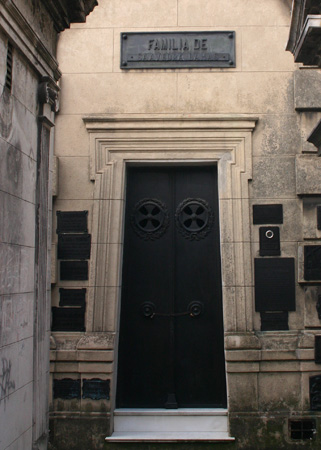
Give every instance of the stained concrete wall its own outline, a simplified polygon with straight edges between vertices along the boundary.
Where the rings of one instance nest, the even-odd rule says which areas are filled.
[[[51,214],[48,205],[48,161],[43,160],[45,155],[49,156],[49,146],[40,149],[38,135],[40,127],[38,117],[43,114],[42,107],[38,101],[38,88],[41,77],[53,74],[44,71],[41,67],[45,63],[38,54],[38,68],[33,58],[36,35],[42,37],[48,52],[55,50],[56,33],[48,12],[40,2],[18,2],[4,6],[2,1],[0,15],[0,44],[1,48],[0,77],[0,208],[0,219],[0,450],[46,448],[48,433],[49,336],[50,324],[50,312],[48,274],[48,226],[51,222]],[[9,40],[13,47],[11,92],[5,85],[7,69],[7,52]],[[42,189],[45,199],[39,196],[39,177],[45,175],[45,185]],[[26,18],[25,28],[18,29],[16,19],[21,15]],[[39,241],[39,229],[45,227],[45,238]],[[34,32],[35,40],[31,46],[28,40]],[[39,256],[39,246],[45,257]],[[49,110],[48,117],[52,119],[53,113]],[[33,28],[33,32],[28,29],[27,23]]]
[[[94,156],[90,154],[91,145],[83,118],[90,115],[143,116],[155,115],[160,119],[169,115],[223,115],[227,118],[241,114],[259,119],[253,134],[252,159],[253,173],[243,197],[249,200],[246,222],[251,238],[241,245],[250,266],[259,254],[259,227],[252,224],[252,204],[283,204],[284,220],[280,228],[282,257],[296,258],[296,311],[289,313],[289,331],[261,332],[260,314],[253,308],[254,270],[249,270],[241,292],[236,284],[229,286],[229,301],[237,305],[242,294],[253,310],[247,330],[241,332],[240,317],[225,312],[226,352],[231,430],[238,440],[240,448],[251,448],[251,442],[261,436],[260,448],[293,448],[288,433],[288,419],[291,415],[306,416],[310,415],[309,392],[309,378],[320,370],[313,360],[314,335],[321,327],[314,308],[316,300],[312,294],[305,298],[305,285],[297,276],[298,266],[304,264],[297,258],[299,242],[307,239],[305,221],[313,228],[305,212],[310,207],[300,196],[320,193],[314,183],[302,186],[306,159],[301,159],[302,152],[310,152],[314,158],[317,150],[305,141],[309,131],[317,121],[314,90],[305,85],[308,92],[300,93],[299,88],[311,75],[294,64],[292,55],[285,52],[290,22],[290,2],[277,0],[264,1],[200,0],[136,0],[102,0],[85,25],[74,25],[59,38],[58,56],[63,74],[61,81],[61,108],[57,121],[55,153],[59,161],[59,191],[53,209],[67,211],[88,210],[89,233],[93,232],[96,223],[95,212],[105,194],[102,190],[99,197],[92,172]],[[199,31],[231,30],[236,32],[236,67],[227,69],[120,70],[120,33],[136,31]],[[92,311],[86,315],[87,333],[52,333],[52,379],[104,376],[113,381],[114,366],[112,353],[117,321],[117,305],[112,304],[106,312],[105,325],[94,335]],[[91,448],[102,448],[104,434],[110,431],[108,424],[114,398],[110,401],[52,400],[52,416],[55,427],[55,442],[63,448],[73,448],[66,435],[66,422],[59,424],[59,414],[64,413],[76,431],[78,426],[71,418],[76,410],[91,419],[96,413],[98,428],[81,429],[82,442],[90,442]],[[87,287],[87,305],[94,309],[95,273],[99,265],[91,264],[90,280],[76,283],[60,281],[58,274],[53,285],[52,304],[58,307],[60,287]],[[55,213],[52,240],[57,244]],[[228,236],[222,246],[229,247]],[[105,340],[105,347],[96,344]],[[301,101],[304,112],[297,106]],[[300,443],[308,448],[310,443]]]
[[[6,72],[6,56],[8,39],[1,33],[2,60],[1,73],[1,189],[0,193],[1,209],[1,363],[1,416],[0,445],[1,449],[14,448],[32,448],[33,404],[33,357],[35,278],[34,258],[35,248],[35,189],[37,165],[37,100],[36,95],[38,83],[36,74],[26,63],[18,52],[14,52],[12,95],[4,87]]]
[[[57,81],[60,75],[56,58],[57,29],[62,30],[72,20],[84,20],[85,12],[94,8],[95,2],[77,2],[67,8],[64,1],[51,3],[40,0],[7,0],[0,3],[0,211],[0,436],[0,449],[43,449],[47,447],[48,433],[48,408],[50,317],[50,252],[53,160],[52,156],[54,116],[57,109]]]

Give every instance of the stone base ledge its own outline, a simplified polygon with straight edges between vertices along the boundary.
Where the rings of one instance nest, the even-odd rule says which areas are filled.
[[[95,362],[112,362],[114,359],[114,352],[109,350],[50,350],[50,361],[60,361]]]
[[[114,367],[113,363],[89,362],[82,362],[64,361],[60,362],[59,361],[55,362],[50,362],[50,373],[67,373],[65,374],[74,373],[99,374],[110,374],[114,372]]]
[[[50,339],[50,350],[113,350],[115,341],[115,332],[85,332],[87,333],[79,332],[52,332]]]

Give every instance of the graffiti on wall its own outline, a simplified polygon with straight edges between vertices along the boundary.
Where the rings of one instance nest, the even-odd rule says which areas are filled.
[[[2,366],[0,374],[0,405],[3,400],[6,401],[6,398],[9,394],[11,390],[15,389],[15,383],[12,379],[11,368],[11,362],[10,360],[9,362],[7,358],[2,358]]]

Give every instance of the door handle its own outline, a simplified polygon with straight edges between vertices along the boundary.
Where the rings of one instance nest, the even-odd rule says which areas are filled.
[[[187,308],[187,311],[174,313],[162,313],[156,312],[156,308],[154,303],[150,302],[144,302],[141,306],[141,310],[144,317],[152,319],[156,316],[169,317],[176,317],[189,315],[191,317],[198,317],[203,313],[204,307],[203,303],[198,301],[190,302]]]

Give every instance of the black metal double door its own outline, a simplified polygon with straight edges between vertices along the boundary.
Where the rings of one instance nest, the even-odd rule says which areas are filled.
[[[127,172],[127,185],[123,266],[117,388],[117,408],[188,408],[226,407],[226,390],[223,333],[217,181],[217,168],[213,166],[173,167],[130,167]]]

